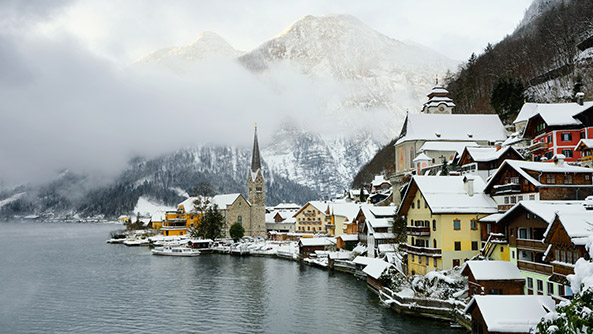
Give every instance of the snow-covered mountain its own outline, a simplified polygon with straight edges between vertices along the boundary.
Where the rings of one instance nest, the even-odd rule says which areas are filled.
[[[412,43],[405,43],[386,36],[372,29],[356,18],[349,15],[331,15],[318,17],[307,16],[292,24],[287,30],[239,58],[246,67],[257,72],[273,71],[276,64],[287,63],[297,68],[304,74],[315,80],[331,78],[344,84],[346,98],[338,105],[329,108],[348,109],[353,108],[363,110],[385,108],[393,112],[393,116],[403,119],[406,110],[417,111],[425,100],[426,95],[434,84],[436,75],[444,74],[455,66],[456,62],[425,47]]]
[[[354,17],[345,15],[330,15],[321,17],[307,16],[297,21],[284,32],[247,53],[236,50],[215,33],[205,33],[189,45],[165,48],[142,57],[132,66],[171,70],[171,75],[200,75],[200,70],[218,68],[199,65],[211,62],[234,62],[244,73],[280,96],[291,90],[310,89],[313,95],[302,114],[278,116],[277,124],[282,124],[271,140],[260,140],[269,205],[284,201],[302,202],[312,199],[327,198],[347,189],[358,170],[371,159],[381,146],[397,136],[407,110],[418,113],[437,76],[456,66],[455,62],[427,48],[415,44],[398,41],[373,30]],[[73,213],[85,216],[101,215],[116,216],[134,208],[139,197],[146,196],[164,204],[176,204],[181,190],[188,192],[197,182],[210,182],[218,192],[244,192],[250,152],[250,142],[235,147],[205,146],[197,142],[195,147],[186,148],[151,160],[136,159],[111,185],[92,190],[79,201],[68,201]],[[10,214],[37,212],[38,192],[25,188],[26,196],[13,192],[0,192],[0,200],[11,199],[0,211]],[[270,109],[283,110],[285,101],[280,97]]]

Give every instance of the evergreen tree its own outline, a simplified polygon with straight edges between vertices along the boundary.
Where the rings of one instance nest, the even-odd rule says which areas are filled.
[[[223,215],[220,212],[216,204],[208,207],[196,227],[191,232],[192,237],[197,237],[206,239],[210,239],[214,240],[223,236],[224,226],[225,223]]]
[[[240,240],[244,235],[245,230],[244,229],[241,223],[237,222],[230,226],[229,233],[232,239],[236,242]]]
[[[448,160],[444,157],[443,156],[441,169],[441,173],[440,175],[444,176],[449,175]]]
[[[495,111],[501,118],[503,122],[508,123],[512,122],[516,117],[524,102],[525,98],[524,92],[525,88],[520,79],[506,78],[500,78],[493,89],[490,100],[491,105]]]
[[[395,215],[393,221],[392,226],[392,230],[395,236],[394,242],[399,243],[407,242],[406,241],[406,220],[403,216]]]

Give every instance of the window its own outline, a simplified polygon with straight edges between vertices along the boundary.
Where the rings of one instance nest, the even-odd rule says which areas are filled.
[[[564,184],[572,184],[573,182],[573,176],[571,175],[565,175],[564,178]]]
[[[515,196],[511,196],[511,204],[516,204],[516,197]]]
[[[553,295],[554,293],[554,284],[552,282],[548,282],[547,285],[547,294],[549,295]]]
[[[414,256],[412,253],[411,257],[411,261],[414,261]]]
[[[412,209],[416,208],[415,207],[415,203],[413,201],[411,205]]]
[[[418,256],[418,263],[422,263],[422,257],[420,256]]]
[[[504,197],[504,204],[506,204],[504,205],[509,204],[509,197]]]
[[[572,158],[573,156],[573,151],[570,149],[563,149],[562,152],[563,156],[564,154],[566,158]]]
[[[242,224],[242,216],[238,216],[237,219],[238,223],[241,224]]]
[[[472,248],[472,250],[476,251],[477,249],[478,251],[478,243],[477,241],[473,241],[471,242]]]
[[[518,237],[521,239],[527,239],[527,229],[525,228],[519,228],[518,231]]]
[[[426,201],[424,201],[424,208],[427,208],[428,206]]]
[[[555,184],[555,180],[554,175],[550,174],[547,174],[546,176],[546,180],[547,184]]]
[[[436,231],[436,220],[433,220],[432,223],[432,227],[433,231]]]
[[[437,258],[433,258],[433,266],[436,267],[437,267]]]
[[[512,251],[511,254],[511,258],[514,259],[515,259],[515,251]]]
[[[564,141],[572,141],[572,134],[570,133],[561,133],[561,140]]]
[[[585,181],[589,181],[590,179],[590,174],[585,174]]]
[[[454,244],[455,251],[461,251],[461,242],[459,241],[455,241]]]
[[[410,226],[414,226],[414,221],[412,218],[410,221]]]
[[[523,196],[518,196],[517,199],[517,201],[522,201],[523,200]]]
[[[554,142],[553,141],[553,139],[552,135],[549,135],[547,138],[547,142],[550,143]]]
[[[425,259],[425,263],[428,267],[429,263],[429,258],[427,255]]]
[[[543,294],[543,281],[539,279],[536,280],[537,284],[537,290],[538,294]]]
[[[535,200],[535,195],[529,195],[529,200]]]
[[[460,220],[454,220],[454,230],[458,230],[462,229],[460,227]]]
[[[477,221],[474,219],[472,219],[471,222],[471,229],[473,230],[477,230]]]
[[[421,208],[420,201],[421,200],[417,200],[417,206],[419,210]]]
[[[527,285],[528,289],[533,289],[533,278],[529,277],[527,279]]]
[[[453,259],[452,262],[453,267],[456,267],[460,265],[460,260],[458,259]]]
[[[437,248],[437,243],[436,239],[433,239],[433,248]]]
[[[530,219],[530,214],[528,211],[526,214],[526,219]]]
[[[511,228],[510,231],[510,236],[513,237],[514,237],[514,228]]]

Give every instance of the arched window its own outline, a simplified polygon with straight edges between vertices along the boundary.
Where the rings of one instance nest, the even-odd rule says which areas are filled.
[[[436,239],[433,239],[433,248],[437,248],[437,243]]]

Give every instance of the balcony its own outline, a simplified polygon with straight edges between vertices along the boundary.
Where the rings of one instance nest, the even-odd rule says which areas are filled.
[[[315,215],[315,213],[313,212],[304,212],[303,215],[307,217],[314,217]]]
[[[430,227],[418,226],[407,226],[406,229],[406,234],[410,236],[430,236]]]
[[[546,275],[551,275],[553,271],[553,266],[548,264],[538,263],[526,261],[522,261],[518,260],[517,263],[518,268],[521,270],[529,271],[538,273]]]
[[[403,244],[399,247],[404,250],[409,254],[417,255],[422,256],[437,257],[441,257],[442,253],[441,249],[437,248],[419,247],[418,246],[406,245]]]
[[[588,162],[593,161],[593,155],[588,155],[590,156],[584,156],[578,159],[579,162]]]
[[[563,262],[554,261],[553,264],[553,270],[554,274],[559,274],[565,276],[574,274],[574,267],[569,264],[561,263]]]
[[[500,185],[496,185],[493,187],[494,193],[493,195],[498,195],[512,193],[517,193],[521,191],[521,187],[520,184],[514,183],[510,183],[508,184]]]
[[[516,239],[517,243],[516,247],[519,249],[524,250],[530,250],[540,252],[545,252],[547,248],[547,244],[544,243],[540,240],[520,239],[518,238]]]
[[[549,149],[549,144],[544,142],[538,142],[528,147],[529,152],[532,153],[537,153],[543,151],[545,151]]]

